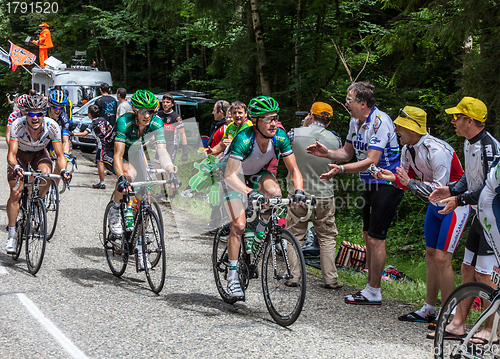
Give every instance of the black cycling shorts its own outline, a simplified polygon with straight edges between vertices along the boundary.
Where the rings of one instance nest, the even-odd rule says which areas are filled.
[[[394,186],[385,184],[365,184],[365,190],[363,194],[364,204],[362,209],[363,227],[363,231],[367,231],[369,236],[376,239],[385,240],[386,238],[388,229],[396,213],[397,208],[403,197],[404,193],[402,190]]]
[[[483,228],[477,216],[475,214],[470,228],[465,246],[468,250],[477,255],[482,255],[480,256],[489,255],[493,255],[494,253],[492,248],[490,247],[485,238]]]

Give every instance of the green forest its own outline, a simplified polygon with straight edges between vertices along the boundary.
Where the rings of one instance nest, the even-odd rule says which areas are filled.
[[[329,127],[345,138],[348,128],[349,117],[343,105],[348,85],[354,81],[369,81],[375,85],[377,92],[377,106],[395,119],[398,110],[406,105],[419,106],[427,111],[429,132],[451,144],[463,160],[462,149],[463,139],[456,136],[444,109],[456,105],[464,95],[482,99],[488,107],[487,129],[498,139],[500,134],[497,118],[500,113],[500,99],[496,96],[500,83],[500,6],[498,1],[487,0],[182,0],[58,0],[57,12],[45,14],[13,12],[6,1],[0,2],[0,45],[8,50],[8,39],[22,47],[26,36],[36,37],[41,21],[49,22],[54,47],[48,54],[70,65],[75,51],[87,50],[87,65],[95,61],[98,69],[112,72],[114,88],[125,87],[129,93],[141,88],[157,93],[172,90],[195,90],[203,92],[212,99],[241,100],[247,103],[253,96],[262,94],[273,96],[281,106],[280,118],[287,130],[301,122],[294,114],[297,110],[308,110],[314,101],[329,102],[334,108],[334,119]],[[423,250],[423,224],[426,202],[407,193],[401,206],[388,243],[391,253],[399,253],[402,247],[409,254],[416,250],[421,261]],[[25,92],[30,88],[30,75],[20,67],[14,73],[3,61],[0,65],[0,93]],[[339,238],[356,241],[359,231],[359,213],[340,208],[338,214]],[[212,120],[209,107],[200,125],[202,132],[207,130]],[[0,114],[4,124],[9,113],[5,99]],[[37,46],[29,44],[24,48],[38,54]],[[337,196],[343,196],[352,189],[339,188]]]

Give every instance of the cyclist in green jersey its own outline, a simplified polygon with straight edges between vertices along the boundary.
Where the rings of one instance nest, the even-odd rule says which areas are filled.
[[[161,165],[169,174],[171,178],[180,186],[180,182],[175,175],[172,162],[168,154],[164,137],[163,121],[155,115],[160,103],[152,92],[145,90],[137,90],[131,98],[133,112],[125,113],[117,120],[112,169],[119,179],[114,194],[114,204],[109,213],[108,220],[110,231],[120,236],[123,232],[122,223],[119,212],[120,202],[125,191],[131,191],[130,182],[137,178],[141,181],[147,180],[147,163],[143,149],[143,146],[150,142],[155,142]]]
[[[282,156],[296,190],[291,200],[297,204],[305,204],[306,198],[303,189],[302,177],[298,167],[286,132],[277,126],[279,119],[279,105],[273,98],[266,96],[260,96],[251,100],[248,107],[248,113],[254,126],[240,130],[232,142],[223,184],[225,207],[231,218],[231,229],[228,239],[228,257],[229,263],[228,294],[240,300],[244,300],[244,293],[239,282],[236,269],[240,250],[240,241],[246,227],[246,218],[243,200],[248,198],[248,202],[256,200],[266,203],[269,197],[282,196],[281,191],[275,176],[263,168],[274,158]],[[262,232],[267,222],[257,224],[256,244],[262,239],[258,234]],[[245,233],[247,244],[251,242],[252,233]],[[237,175],[242,172],[244,176],[244,180]],[[256,251],[256,246],[252,248],[246,250]]]

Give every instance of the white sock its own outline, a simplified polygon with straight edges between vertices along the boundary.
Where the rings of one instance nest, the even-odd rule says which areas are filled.
[[[105,184],[105,181],[100,181],[100,184],[103,185]]]
[[[16,226],[8,226],[8,231],[9,237],[15,237],[16,233]]]
[[[426,303],[424,303],[423,307],[417,311],[414,313],[416,313],[423,318],[425,318],[430,315],[432,316],[436,316],[436,306],[432,306]]]
[[[379,288],[373,288],[367,284],[367,286],[361,292],[361,294],[369,300],[372,301],[379,301],[382,299],[381,294],[381,289]]]
[[[228,277],[228,281],[237,280],[238,280],[237,267],[238,260],[229,260],[229,266]]]
[[[111,208],[110,209],[109,214],[112,215],[119,212],[120,204],[113,201],[113,204]]]

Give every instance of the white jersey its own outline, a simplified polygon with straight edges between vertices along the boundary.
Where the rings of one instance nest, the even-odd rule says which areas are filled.
[[[407,187],[415,194],[424,197],[428,197],[433,190],[440,186],[445,186],[455,182],[460,179],[463,174],[463,170],[453,148],[446,142],[430,135],[426,134],[414,145],[406,145],[402,147],[401,161],[401,165],[407,173],[412,169],[415,174],[420,180],[411,179]]]
[[[49,142],[61,142],[61,131],[60,127],[56,121],[47,117],[44,117],[43,128],[41,133],[39,139],[32,139],[29,133],[27,121],[26,117],[21,117],[13,122],[11,128],[11,141],[18,141],[18,149],[25,152],[38,152],[44,149]]]

